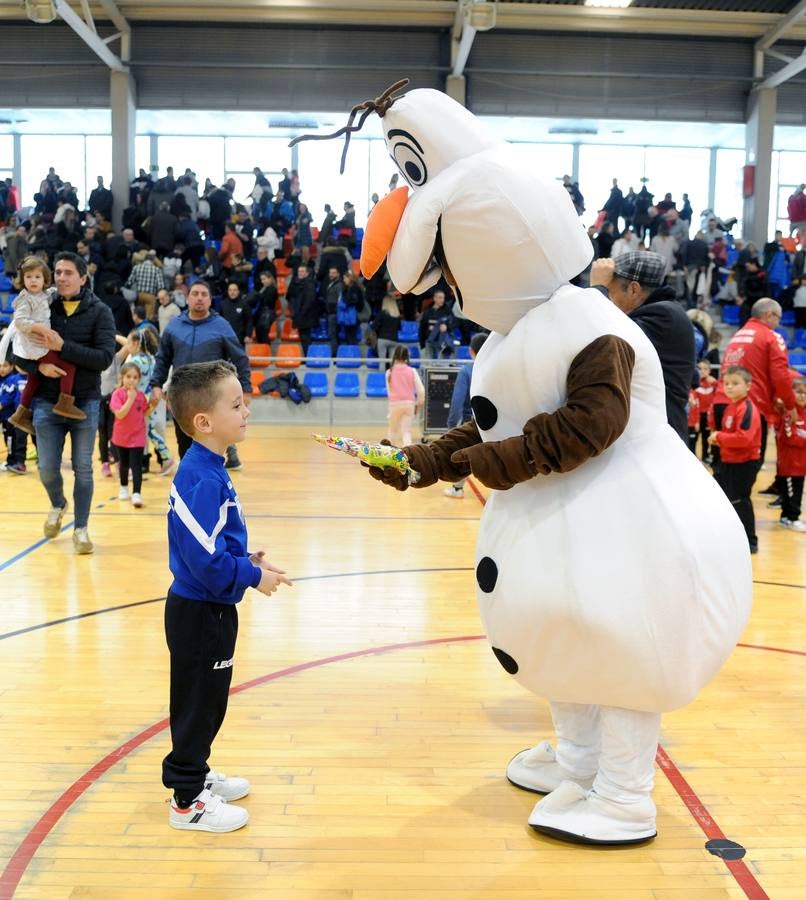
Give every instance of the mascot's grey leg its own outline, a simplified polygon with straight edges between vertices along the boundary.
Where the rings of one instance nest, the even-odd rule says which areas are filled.
[[[536,805],[529,818],[529,824],[540,831],[565,840],[598,844],[626,844],[644,841],[656,835],[655,821],[656,811],[651,795],[654,779],[654,764],[660,727],[660,714],[601,707],[601,753],[598,771],[591,791],[587,791],[576,782],[566,781]]]
[[[598,767],[600,751],[600,710],[598,706],[567,703],[549,703],[557,737],[557,748],[556,753],[548,741],[519,753],[508,763],[506,775],[509,781],[518,787],[538,793],[548,793],[554,790],[564,781],[572,781],[587,789],[591,787]]]

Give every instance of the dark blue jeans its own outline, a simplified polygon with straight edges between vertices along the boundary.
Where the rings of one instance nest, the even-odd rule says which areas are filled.
[[[66,435],[70,435],[72,464],[74,476],[74,509],[75,527],[87,527],[93,492],[92,455],[98,424],[100,400],[76,400],[76,404],[88,417],[82,421],[68,419],[52,412],[54,404],[35,397],[33,405],[33,424],[36,429],[40,479],[48,494],[52,507],[63,507],[65,502],[61,464]]]

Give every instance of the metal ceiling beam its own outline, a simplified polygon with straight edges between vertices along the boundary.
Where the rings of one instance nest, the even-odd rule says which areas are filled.
[[[758,85],[758,89],[770,88],[774,88],[779,86],[806,69],[806,48],[800,56],[790,62]]]
[[[110,69],[122,72],[128,72],[127,66],[110,50],[105,42],[97,35],[96,31],[85,23],[82,19],[72,8],[66,0],[53,0],[55,9],[64,21],[96,54]]]
[[[189,21],[206,24],[256,22],[267,24],[334,25],[385,27],[452,28],[456,14],[456,0],[305,0],[227,0],[226,4],[218,0],[117,0],[117,5],[130,21],[165,22]],[[498,28],[522,31],[548,30],[565,31],[587,31],[628,35],[651,34],[678,36],[762,38],[779,25],[784,17],[775,14],[671,9],[632,7],[620,10],[548,3],[517,3],[500,0],[496,5]],[[0,0],[0,19],[25,20],[21,4],[16,0]],[[806,20],[792,22],[788,36],[795,40],[806,39]],[[104,0],[90,0],[98,19]]]
[[[765,51],[771,46],[806,14],[806,0],[801,0],[790,12],[781,18],[779,22],[757,41],[756,46],[758,50]]]
[[[131,52],[131,29],[128,20],[123,16],[113,0],[97,0],[97,1],[111,21],[118,32],[121,43],[121,59],[124,63],[129,61]],[[108,42],[111,38],[107,38],[104,42]]]

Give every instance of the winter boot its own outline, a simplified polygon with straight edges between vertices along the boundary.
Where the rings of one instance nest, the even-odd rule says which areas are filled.
[[[72,395],[60,393],[57,403],[53,407],[53,413],[70,419],[79,420],[86,420],[86,414],[75,406],[75,397]]]
[[[13,426],[26,433],[31,435],[35,435],[32,412],[29,408],[20,405],[7,421]]]

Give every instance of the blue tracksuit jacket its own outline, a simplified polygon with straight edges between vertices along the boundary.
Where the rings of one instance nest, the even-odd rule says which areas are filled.
[[[181,461],[170,491],[168,520],[169,564],[174,580],[171,589],[177,595],[187,599],[230,604],[239,603],[247,587],[257,587],[263,572],[248,559],[246,526],[238,497],[224,464],[224,458],[194,441]]]

